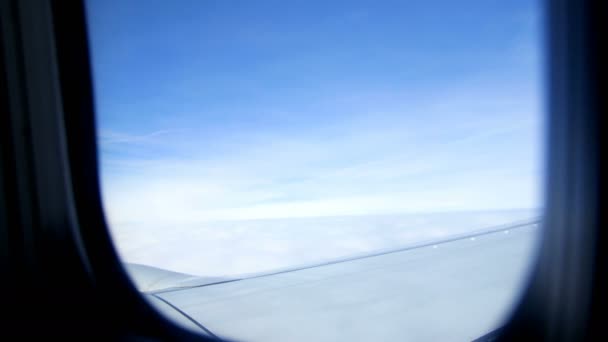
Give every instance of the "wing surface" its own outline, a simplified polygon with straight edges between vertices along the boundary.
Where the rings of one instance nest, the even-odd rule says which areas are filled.
[[[193,328],[192,320],[203,326],[205,330],[221,337],[246,341],[360,341],[401,340],[424,341],[470,341],[498,327],[506,317],[508,310],[517,299],[536,249],[537,220],[483,230],[474,233],[372,254],[237,279],[223,279],[216,282],[203,281],[197,284],[191,280],[163,290],[152,291],[147,295],[164,302],[156,307],[174,317],[179,309],[182,321],[188,316],[186,324]]]

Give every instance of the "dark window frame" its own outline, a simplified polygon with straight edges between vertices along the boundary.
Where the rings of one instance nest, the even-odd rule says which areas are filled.
[[[1,267],[6,280],[0,283],[0,291],[9,295],[4,309],[9,313],[2,334],[98,336],[108,338],[136,338],[206,340],[203,336],[178,327],[151,309],[129,280],[112,245],[103,213],[99,185],[93,94],[83,1],[2,0],[0,4],[0,88],[3,113],[0,118],[0,234],[2,240]],[[605,152],[600,147],[605,120],[601,115],[606,110],[600,87],[606,78],[600,33],[606,26],[607,4],[589,0],[554,0],[546,2],[548,112],[546,199],[542,244],[527,287],[507,326],[481,340],[585,340],[605,334],[601,318],[606,312],[606,278],[599,270],[607,270],[606,234],[601,228],[606,225],[604,168]]]

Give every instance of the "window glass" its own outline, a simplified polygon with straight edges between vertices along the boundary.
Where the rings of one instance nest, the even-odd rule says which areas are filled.
[[[117,250],[138,287],[159,310],[170,312],[176,306],[215,335],[248,340],[333,340],[408,339],[417,340],[474,339],[500,326],[517,298],[534,253],[542,207],[543,128],[541,10],[539,1],[145,1],[89,0],[87,7],[96,106],[99,159],[105,213]]]

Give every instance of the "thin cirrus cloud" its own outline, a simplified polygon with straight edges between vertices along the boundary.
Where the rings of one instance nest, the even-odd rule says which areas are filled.
[[[445,95],[439,105],[432,103],[426,106],[405,103],[386,114],[373,115],[310,130],[300,134],[274,132],[265,136],[241,134],[241,144],[235,145],[221,139],[209,142],[217,151],[197,156],[195,147],[208,144],[205,139],[188,130],[143,135],[100,144],[107,153],[101,157],[107,209],[111,219],[120,223],[144,220],[190,222],[224,219],[246,219],[457,210],[500,209],[535,207],[539,200],[538,188],[540,144],[538,131],[541,126],[537,103],[522,105],[517,101],[508,101],[514,94],[495,94],[486,101],[480,94],[486,90],[470,90],[469,102],[461,95],[455,96],[453,102]],[[137,158],[113,155],[113,148],[123,153],[131,148],[144,154],[161,148],[186,150],[185,157]],[[492,115],[482,115],[492,109]],[[442,111],[449,107],[448,115]]]

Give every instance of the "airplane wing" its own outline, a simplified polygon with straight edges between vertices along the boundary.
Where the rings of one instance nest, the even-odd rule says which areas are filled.
[[[207,335],[246,341],[372,341],[395,340],[430,341],[471,341],[499,327],[508,314],[508,310],[517,298],[526,277],[535,248],[538,219],[483,230],[438,241],[431,241],[366,255],[235,279],[202,279],[176,275],[173,282],[164,282],[164,288],[156,287],[144,292],[149,301],[159,310],[187,327],[201,331]]]

